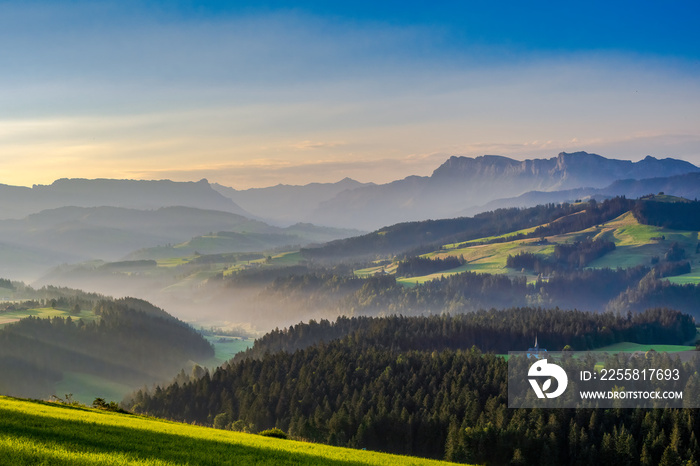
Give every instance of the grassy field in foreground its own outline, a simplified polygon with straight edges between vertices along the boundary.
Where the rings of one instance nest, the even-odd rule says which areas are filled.
[[[155,419],[50,403],[36,402],[0,397],[0,460],[1,464],[24,465],[35,464],[80,465],[177,465],[183,464],[214,465],[238,464],[351,465],[371,464],[382,465],[438,465],[444,462],[279,439],[188,425]]]

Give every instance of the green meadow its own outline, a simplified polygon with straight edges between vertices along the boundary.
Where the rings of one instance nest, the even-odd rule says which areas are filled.
[[[696,346],[676,345],[652,344],[641,344],[629,342],[621,342],[608,346],[599,348],[594,351],[614,352],[612,353],[621,352],[645,352],[653,349],[654,351],[661,352],[669,352],[694,351]]]
[[[57,465],[180,465],[184,464],[209,465],[285,464],[304,465],[436,465],[449,463],[432,460],[336,447],[221,430],[125,414],[94,410],[89,408],[0,397],[0,460],[1,464],[24,465],[46,464]]]
[[[593,233],[595,239],[604,238],[614,242],[617,250],[611,252],[589,264],[592,268],[615,267],[630,267],[649,264],[653,256],[663,257],[673,242],[678,242],[687,252],[691,261],[697,261],[694,253],[698,238],[698,233],[690,231],[672,230],[665,228],[640,224],[630,212],[600,226],[582,231]]]
[[[690,273],[667,278],[667,280],[673,284],[682,285],[690,284],[695,285],[700,284],[700,263],[694,262]]]
[[[383,265],[379,265],[357,270],[354,271],[355,276],[359,277],[364,278],[380,273],[395,274],[399,262],[392,262],[394,263]]]
[[[605,239],[615,243],[617,249],[588,264],[592,268],[627,268],[642,265],[650,265],[652,257],[656,256],[662,258],[674,242],[678,242],[687,252],[692,268],[691,273],[668,279],[674,283],[683,284],[690,283],[695,284],[700,283],[700,255],[694,254],[698,239],[698,232],[676,230],[640,224],[629,211],[610,221],[581,231],[546,237],[548,243],[542,245],[539,238],[523,239],[487,244],[483,243],[497,239],[508,238],[519,233],[527,233],[533,231],[538,227],[507,233],[499,236],[486,237],[465,242],[444,245],[440,250],[422,255],[429,258],[444,258],[449,256],[464,257],[466,264],[461,267],[419,277],[398,277],[397,281],[407,286],[413,286],[437,278],[467,271],[479,273],[506,274],[513,276],[525,276],[528,282],[536,281],[536,276],[506,267],[507,256],[525,252],[546,256],[554,254],[554,243],[570,243],[586,239]],[[395,273],[395,266],[390,268],[376,267],[356,271],[357,276],[368,276],[383,270],[387,273]]]

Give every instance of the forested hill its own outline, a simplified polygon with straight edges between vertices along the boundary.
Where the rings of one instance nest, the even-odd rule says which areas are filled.
[[[381,347],[394,351],[468,349],[474,346],[485,352],[505,353],[529,348],[536,334],[542,346],[556,351],[568,346],[577,351],[589,350],[623,341],[633,341],[639,343],[665,343],[673,344],[693,338],[697,329],[692,316],[668,309],[651,309],[641,313],[621,316],[610,313],[595,313],[572,310],[532,308],[514,308],[504,310],[484,310],[465,314],[415,317],[393,316],[381,318],[375,317],[340,317],[334,322],[324,320],[298,324],[285,329],[276,329],[257,339],[252,347],[236,356],[231,362],[235,363],[249,359],[262,359],[266,354],[282,351],[291,353],[318,343],[344,339],[361,347]]]
[[[92,314],[91,318],[65,317],[40,318],[28,317],[6,325],[0,331],[0,394],[26,397],[47,398],[54,393],[54,384],[62,379],[66,371],[91,375],[134,387],[168,379],[191,360],[205,359],[215,355],[212,346],[194,329],[147,302],[131,298],[111,300],[105,298],[92,303],[91,311],[81,310],[79,315]],[[40,304],[31,302],[10,305],[15,309],[23,306],[28,308]],[[71,298],[84,306],[90,303],[84,296]],[[59,300],[53,299],[54,306]]]
[[[671,198],[674,202],[667,202],[656,200],[654,195],[635,203],[633,213],[639,222],[643,224],[659,226],[679,230],[700,230],[700,202],[696,201],[689,201],[679,198]]]
[[[235,430],[257,431],[275,426],[290,433],[291,437],[329,444],[478,463],[510,464],[564,464],[575,447],[584,464],[598,464],[631,434],[650,445],[645,453],[643,444],[628,445],[618,455],[638,464],[641,453],[659,461],[667,445],[655,445],[660,429],[682,429],[678,447],[684,456],[699,453],[697,444],[686,440],[698,422],[674,424],[678,420],[662,417],[647,419],[629,410],[616,410],[598,418],[592,411],[575,414],[573,410],[509,410],[507,406],[507,368],[504,358],[484,354],[471,344],[483,344],[499,351],[528,348],[536,331],[541,345],[558,350],[565,344],[588,347],[624,339],[643,341],[674,341],[696,331],[691,318],[672,311],[656,310],[633,316],[614,316],[557,310],[517,309],[506,311],[484,311],[471,317],[371,318],[339,319],[334,325],[327,322],[304,324],[271,333],[259,341],[247,357],[194,381],[156,389],[153,393],[137,392],[131,405],[136,412]],[[646,440],[647,426],[657,421],[656,432]],[[581,440],[580,431],[588,432]]]
[[[434,250],[447,243],[456,243],[474,239],[503,234],[533,227],[542,226],[526,235],[520,235],[519,238],[543,236],[581,230],[612,219],[628,211],[635,205],[635,201],[619,197],[598,203],[594,201],[575,204],[548,204],[524,209],[514,208],[506,208],[480,214],[470,217],[402,223],[386,227],[369,234],[351,238],[333,241],[321,247],[301,249],[303,256],[310,259],[325,259],[356,258],[370,255],[393,254],[408,252],[409,255]]]

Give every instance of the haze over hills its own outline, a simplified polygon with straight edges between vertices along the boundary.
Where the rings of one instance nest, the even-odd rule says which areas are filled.
[[[341,192],[375,185],[371,183],[361,183],[347,177],[337,183],[312,183],[302,186],[285,185],[281,184],[266,188],[256,188],[244,190],[238,190],[215,183],[210,186],[221,194],[232,200],[238,205],[250,212],[254,212],[257,216],[285,224],[295,223],[301,221],[308,220],[321,202],[331,199]]]
[[[233,213],[179,206],[163,207],[156,210],[142,210],[103,206],[99,207],[62,207],[43,211],[18,220],[10,219],[0,221],[0,275],[13,279],[30,279],[61,263],[72,263],[95,259],[115,261],[137,250],[180,243],[200,235],[210,235],[216,232],[226,232],[230,240],[227,244],[229,252],[258,251],[285,245],[298,245],[350,236],[358,232],[306,225],[299,225],[285,229],[271,226]],[[250,246],[251,238],[255,239],[254,248]]]
[[[648,157],[638,162],[610,159],[594,154],[578,152],[572,154],[562,153],[553,158],[520,161],[501,156],[451,157],[429,176],[412,176],[386,184],[364,184],[348,178],[335,183],[314,183],[303,186],[284,185],[239,191],[202,180],[196,182],[64,179],[30,188],[0,185],[0,239],[0,272],[13,278],[30,279],[54,265],[94,259],[113,261],[127,257],[150,258],[162,257],[162,246],[174,257],[199,251],[211,253],[259,251],[286,245],[302,246],[314,242],[324,242],[403,222],[458,217],[503,207],[520,207],[592,197],[603,198],[618,195],[633,197],[660,191],[689,198],[698,197],[700,169],[686,161]],[[291,225],[285,229],[261,222],[262,217],[277,225]],[[172,247],[186,243],[178,251]],[[313,225],[331,226],[327,230]]]

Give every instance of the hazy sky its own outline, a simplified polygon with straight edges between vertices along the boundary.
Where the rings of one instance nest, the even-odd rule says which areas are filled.
[[[5,2],[0,0],[0,183],[19,185],[45,184],[62,177],[208,180],[239,188],[339,180],[347,175],[360,181],[386,182],[413,174],[428,174],[450,155],[502,154],[516,158],[552,157],[561,151],[584,150],[615,158],[638,160],[647,155],[680,158],[700,165],[700,7],[696,1],[646,2],[606,2],[427,2],[353,1],[251,2]]]

